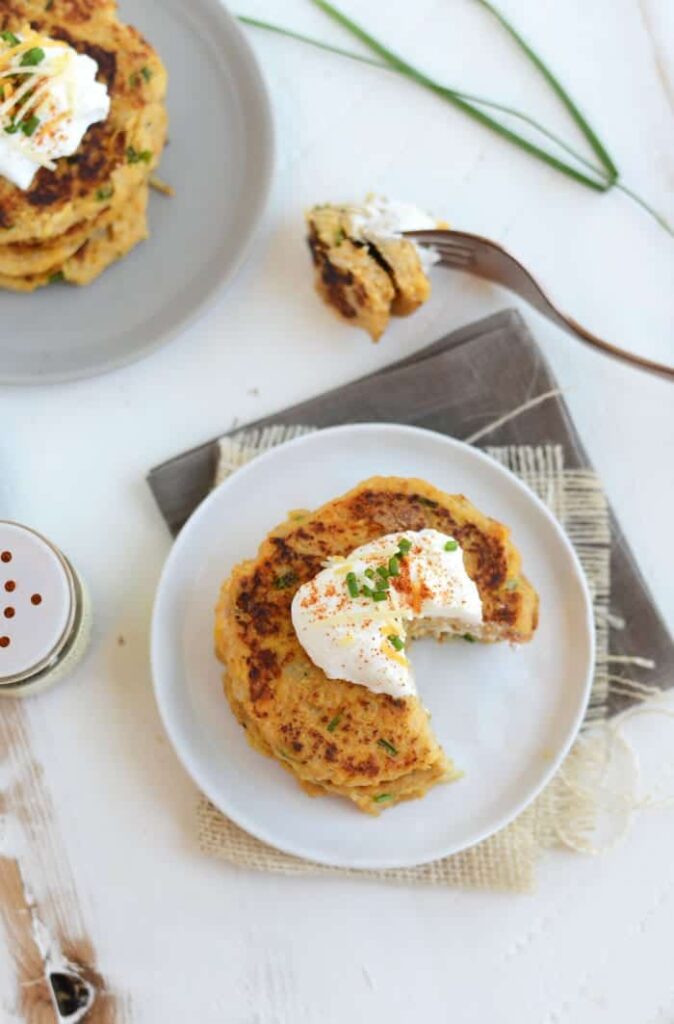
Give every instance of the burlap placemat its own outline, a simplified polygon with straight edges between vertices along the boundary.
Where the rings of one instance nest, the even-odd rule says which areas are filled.
[[[199,842],[203,851],[242,867],[291,875],[338,874],[392,881],[520,891],[532,888],[536,863],[544,850],[560,844],[577,851],[594,851],[598,825],[610,842],[621,834],[637,797],[621,781],[619,793],[605,782],[619,750],[605,724],[609,714],[669,683],[674,663],[674,645],[652,601],[576,433],[554,378],[518,315],[509,311],[463,329],[390,368],[205,444],[166,462],[149,473],[149,482],[165,518],[174,534],[214,484],[258,454],[305,431],[343,422],[374,420],[413,423],[452,434],[472,443],[492,441],[487,451],[518,475],[541,497],[565,528],[578,553],[593,594],[597,641],[595,677],[585,728],[559,773],[534,803],[508,827],[470,850],[419,868],[378,871],[348,871],[313,864],[277,851],[242,831],[202,797],[197,812]]]

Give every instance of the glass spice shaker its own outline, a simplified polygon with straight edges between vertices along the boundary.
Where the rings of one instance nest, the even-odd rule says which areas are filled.
[[[79,575],[62,552],[36,531],[14,522],[0,521],[0,696],[28,697],[47,688],[70,672],[85,653],[90,634],[91,618],[89,599]]]

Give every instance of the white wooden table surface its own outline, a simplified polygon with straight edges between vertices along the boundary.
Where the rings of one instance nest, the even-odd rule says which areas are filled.
[[[413,1020],[554,1024],[670,1024],[674,1019],[672,924],[674,910],[673,812],[645,814],[623,845],[598,860],[555,853],[543,864],[536,894],[512,896],[395,887],[345,880],[290,880],[233,870],[198,854],[194,833],[195,791],[163,734],[152,695],[148,661],[148,628],[153,592],[170,542],[143,478],[153,464],[220,431],[387,364],[449,330],[516,301],[477,282],[436,272],[434,298],[414,319],[396,323],[379,346],[334,321],[313,296],[300,216],[305,205],[378,191],[422,204],[460,227],[503,240],[533,268],[579,321],[610,339],[671,362],[674,331],[674,242],[622,194],[595,195],[520,154],[433,97],[396,78],[251,30],[273,97],[278,137],[278,165],[270,208],[256,250],[220,304],[181,339],[136,365],[99,379],[48,387],[0,389],[0,514],[35,526],[59,543],[87,578],[95,609],[95,633],[89,656],[69,682],[26,705],[34,754],[44,771],[100,970],[120,996],[116,1020],[137,1024],[303,1024]],[[614,156],[626,179],[674,221],[674,6],[670,0],[502,0],[505,8],[569,84]],[[674,621],[670,519],[674,505],[674,392],[670,385],[596,356],[524,308],[524,314],[556,372],[580,432],[662,610]],[[343,0],[346,9],[446,81],[532,109],[573,138],[573,131],[489,16],[471,0],[391,0],[385,5]],[[241,0],[241,10],[351,45],[307,0]],[[7,936],[0,935],[0,1021],[24,1021],[17,1002]],[[666,727],[651,721],[639,729],[657,770],[673,746]],[[30,881],[38,903],[44,878],[36,868]]]

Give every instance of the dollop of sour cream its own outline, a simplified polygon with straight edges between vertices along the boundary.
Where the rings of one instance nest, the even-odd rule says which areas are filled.
[[[390,534],[357,548],[346,559],[331,559],[320,573],[298,589],[291,606],[292,622],[299,641],[311,660],[330,678],[346,680],[397,698],[416,694],[413,670],[406,652],[407,625],[414,620],[432,620],[448,632],[466,632],[482,623],[482,607],[478,589],[466,572],[462,549],[456,540],[435,529]]]
[[[405,231],[435,230],[439,222],[414,204],[388,199],[378,196],[368,196],[363,205],[349,207],[350,235],[359,240],[369,242],[376,247],[378,242],[400,239]],[[439,256],[435,250],[412,243],[416,249],[423,267],[426,271],[439,260]]]
[[[15,35],[5,32],[0,39],[0,174],[23,190],[29,189],[39,167],[55,170],[55,160],[75,154],[89,126],[107,119],[110,108],[110,98],[106,86],[96,80],[99,65],[90,56],[80,54],[67,44],[31,33]]]

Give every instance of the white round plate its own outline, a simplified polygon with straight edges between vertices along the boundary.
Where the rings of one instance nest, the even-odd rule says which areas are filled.
[[[17,384],[55,382],[102,373],[143,356],[185,330],[221,293],[247,254],[262,218],[272,177],[274,132],[267,92],[254,55],[234,17],[216,0],[119,0],[119,18],[137,27],[157,50],[168,70],[169,141],[157,173],[176,189],[173,198],[151,193],[149,213],[150,237],[84,289],[58,283],[26,295],[1,291],[0,382]]]
[[[543,504],[508,471],[479,451],[460,442],[426,430],[394,425],[364,424],[327,429],[280,446],[235,473],[205,500],[183,529],[168,558],[157,592],[152,627],[152,661],[156,695],[166,730],[191,777],[215,805],[245,830],[279,849],[319,863],[363,869],[408,866],[428,862],[469,847],[503,827],[527,806],[556,771],[580,726],[591,686],[594,646],[591,602],[584,576],[569,541]],[[431,711],[434,732],[448,754],[466,774],[460,781],[432,789],[423,799],[402,803],[374,819],[359,812],[347,801],[331,797],[310,799],[280,765],[251,749],[222,692],[221,668],[213,653],[213,610],[221,583],[236,563],[255,554],[262,537],[295,507],[317,507],[373,475],[419,476],[448,492],[462,492],[484,512],[509,525],[523,558],[524,571],[541,593],[541,624],[532,642],[517,650],[504,645],[438,644],[429,639],[415,641],[411,656],[421,697]]]

